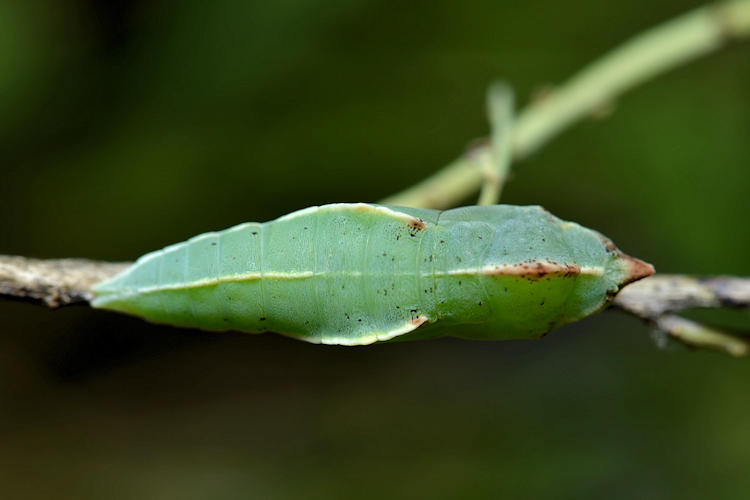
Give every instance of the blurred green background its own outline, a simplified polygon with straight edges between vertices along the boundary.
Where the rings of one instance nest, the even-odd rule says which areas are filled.
[[[647,325],[611,311],[558,330],[540,342],[475,342],[450,339],[355,348],[310,345],[273,335],[217,334],[155,326],[127,317],[77,306],[52,312],[36,305],[0,301],[0,495],[11,498],[746,498],[750,489],[750,362],[672,345],[659,349]],[[248,221],[264,221],[305,206],[337,201],[374,201],[420,179],[457,156],[471,139],[485,134],[484,91],[492,79],[508,78],[523,103],[542,86],[560,81],[629,36],[699,4],[673,0],[600,2],[596,0],[413,2],[374,0],[184,1],[0,0],[0,254],[125,260],[205,231]],[[517,168],[504,202],[543,205],[557,215],[603,231],[624,250],[652,262],[660,272],[749,274],[750,44],[738,44],[648,84],[619,101],[611,118],[580,124]]]

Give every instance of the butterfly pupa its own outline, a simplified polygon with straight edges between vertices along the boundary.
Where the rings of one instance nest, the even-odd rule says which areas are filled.
[[[121,274],[96,286],[92,306],[131,314],[159,323],[212,330],[237,330],[247,332],[276,332],[314,343],[357,345],[393,339],[423,338],[443,335],[485,339],[536,338],[557,327],[603,309],[622,286],[653,273],[651,265],[622,253],[603,235],[574,223],[562,221],[540,207],[502,205],[465,207],[442,211],[353,203],[309,207],[267,223],[245,223],[222,231],[206,233],[143,256]]]

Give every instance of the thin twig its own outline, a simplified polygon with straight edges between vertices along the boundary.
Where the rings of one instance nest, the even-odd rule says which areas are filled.
[[[677,275],[656,275],[646,279],[641,280],[623,289],[617,296],[614,303],[617,307],[643,317],[656,317],[663,314],[691,308],[750,308],[750,278],[743,278],[726,276],[708,277],[700,277]]]
[[[36,259],[17,256],[0,256],[0,296],[8,296],[23,300],[40,301],[52,308],[75,303],[88,302],[92,297],[91,287],[97,283],[113,276],[127,267],[129,263],[113,263],[79,259]]]
[[[499,201],[503,187],[508,175],[511,162],[513,129],[514,125],[514,94],[512,89],[506,82],[497,82],[490,86],[487,97],[488,116],[491,126],[491,137],[489,150],[483,147],[479,156],[484,171],[485,179],[482,185],[478,201],[478,205],[493,205]]]
[[[738,308],[750,310],[750,278],[744,278],[724,276],[712,277],[697,277],[677,275],[656,275],[626,286],[615,297],[613,305],[628,313],[647,321],[679,341],[692,346],[722,350],[735,356],[746,356],[750,350],[750,339],[714,328],[673,314],[674,312],[693,308]]]
[[[676,315],[668,314],[656,318],[653,322],[657,328],[667,333],[673,338],[691,347],[715,349],[737,357],[745,357],[750,349],[750,342],[743,338]]]
[[[519,114],[514,131],[512,153],[514,161],[527,157],[572,124],[588,116],[630,89],[669,70],[717,50],[732,40],[750,36],[750,0],[736,0],[699,8],[638,35],[587,67],[543,99],[531,103]],[[445,208],[453,206],[476,191],[483,181],[483,172],[471,158],[481,156],[482,151],[472,150],[425,180],[382,201],[387,204],[431,208]]]

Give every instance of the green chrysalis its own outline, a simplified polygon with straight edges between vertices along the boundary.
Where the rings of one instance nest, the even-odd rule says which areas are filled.
[[[654,273],[650,265],[621,253],[607,238],[582,226],[556,218],[542,208],[504,205],[465,207],[444,211],[360,204],[332,204],[304,209],[267,223],[245,223],[220,232],[206,233],[144,256],[121,274],[96,286],[92,306],[137,315],[154,322],[212,330],[273,331],[315,343],[359,345],[401,337],[405,339],[449,335],[458,337],[492,339],[535,338],[562,324],[582,318],[603,308],[621,286]]]

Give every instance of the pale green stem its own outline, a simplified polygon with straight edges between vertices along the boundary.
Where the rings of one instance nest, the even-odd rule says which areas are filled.
[[[491,126],[491,133],[489,153],[480,157],[485,179],[482,185],[478,202],[479,205],[493,205],[499,201],[502,189],[508,175],[511,162],[514,119],[514,94],[512,89],[506,82],[497,82],[489,87],[487,99],[488,115]]]
[[[521,159],[534,152],[573,123],[585,117],[615,99],[626,91],[675,67],[717,50],[732,39],[750,36],[750,0],[736,0],[699,8],[636,36],[584,69],[550,95],[529,105],[519,116],[514,129],[512,155],[514,160]],[[436,208],[446,208],[454,205],[467,197],[481,185],[484,176],[472,158],[482,157],[491,146],[485,145],[464,155],[429,178],[402,192],[383,200],[387,204]]]

